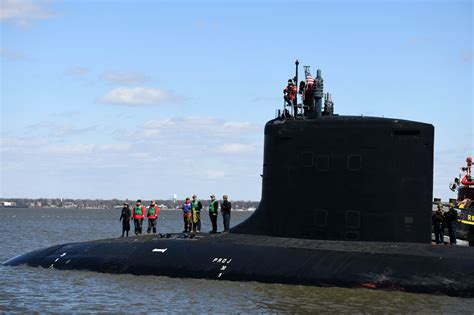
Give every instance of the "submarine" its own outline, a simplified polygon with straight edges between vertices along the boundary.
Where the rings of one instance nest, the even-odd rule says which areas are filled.
[[[265,126],[261,201],[255,212],[247,219],[224,234],[171,233],[63,244],[27,253],[4,262],[8,266],[24,265],[65,270],[74,269],[119,274],[149,275],[303,285],[394,290],[465,297],[474,297],[474,249],[469,247],[431,245],[431,220],[433,185],[434,126],[426,123],[392,118],[334,115],[334,103],[330,94],[324,92],[324,82],[320,69],[313,78],[309,67],[305,67],[305,80],[300,83],[301,104],[297,101],[298,95],[286,99],[284,107]],[[298,82],[298,62],[294,82]]]

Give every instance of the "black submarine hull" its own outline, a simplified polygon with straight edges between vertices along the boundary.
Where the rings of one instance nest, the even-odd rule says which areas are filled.
[[[60,245],[28,253],[14,258],[3,264],[12,266],[23,265],[47,268],[87,270],[115,274],[154,275],[176,277],[201,278],[223,280],[322,286],[361,287],[376,289],[392,289],[410,292],[435,293],[465,297],[474,297],[474,249],[411,243],[356,242],[313,240],[237,234],[199,235],[192,238],[188,235],[178,234],[171,235],[134,237],[123,239],[113,239]]]

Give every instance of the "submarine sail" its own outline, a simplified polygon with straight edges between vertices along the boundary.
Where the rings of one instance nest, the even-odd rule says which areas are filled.
[[[265,131],[262,196],[259,208],[249,219],[231,230],[235,233],[258,234],[285,237],[353,241],[377,241],[431,243],[431,207],[433,179],[433,161],[434,127],[430,124],[398,119],[334,115],[331,94],[326,94],[324,111],[322,111],[323,81],[319,68],[316,77],[312,82],[312,98],[301,112],[289,117],[282,115],[266,124]],[[305,67],[306,77],[310,76],[309,67]],[[301,91],[306,94],[308,100],[308,91]]]

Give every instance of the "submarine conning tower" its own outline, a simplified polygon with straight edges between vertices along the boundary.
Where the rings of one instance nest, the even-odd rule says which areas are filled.
[[[333,103],[330,94],[326,94],[325,109],[321,109],[323,93],[322,86],[314,90],[306,114],[287,116],[283,114],[267,122],[265,129],[261,203],[256,211],[245,221],[233,228],[230,232],[273,236],[329,240],[404,242],[431,243],[434,126],[430,124],[398,119],[356,116],[341,116],[333,114]],[[317,77],[321,77],[319,69]]]

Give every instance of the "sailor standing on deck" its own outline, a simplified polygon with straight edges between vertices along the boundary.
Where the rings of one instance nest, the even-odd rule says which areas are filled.
[[[183,211],[184,230],[183,233],[191,232],[192,224],[192,206],[189,197],[187,197],[184,204],[183,204],[181,208]]]
[[[135,235],[143,234],[142,233],[142,225],[146,209],[145,206],[141,205],[141,201],[142,200],[138,199],[134,208],[133,209],[133,216],[135,228]]]
[[[211,234],[216,233],[217,233],[217,225],[218,207],[219,205],[217,200],[215,200],[215,196],[213,195],[210,196],[211,200],[209,207],[209,214],[212,225],[212,229],[210,232]]]
[[[227,195],[223,195],[223,201],[221,204],[221,211],[223,218],[224,229],[224,233],[228,233],[230,230],[230,226],[231,208],[231,204],[228,200],[228,196]]]
[[[450,240],[450,245],[456,245],[456,227],[458,215],[455,209],[454,208],[454,204],[450,202],[449,207],[449,211],[443,216],[445,216],[445,220],[448,227],[448,229]]]
[[[437,211],[433,214],[432,218],[432,222],[435,236],[435,240],[436,244],[444,244],[444,217],[442,212],[443,206],[440,202],[438,205]]]
[[[154,200],[152,200],[150,205],[147,210],[148,225],[147,232],[148,234],[151,233],[152,230],[154,235],[155,233],[156,235],[156,226],[159,209]]]
[[[199,233],[201,229],[201,213],[202,205],[200,201],[198,200],[196,195],[193,195],[192,198],[193,199],[191,203],[192,207],[193,225],[193,232],[195,232]]]
[[[130,230],[131,211],[128,203],[124,203],[123,206],[120,219],[118,220],[122,221],[122,233],[121,237],[124,237],[125,233],[126,233],[127,238]]]

